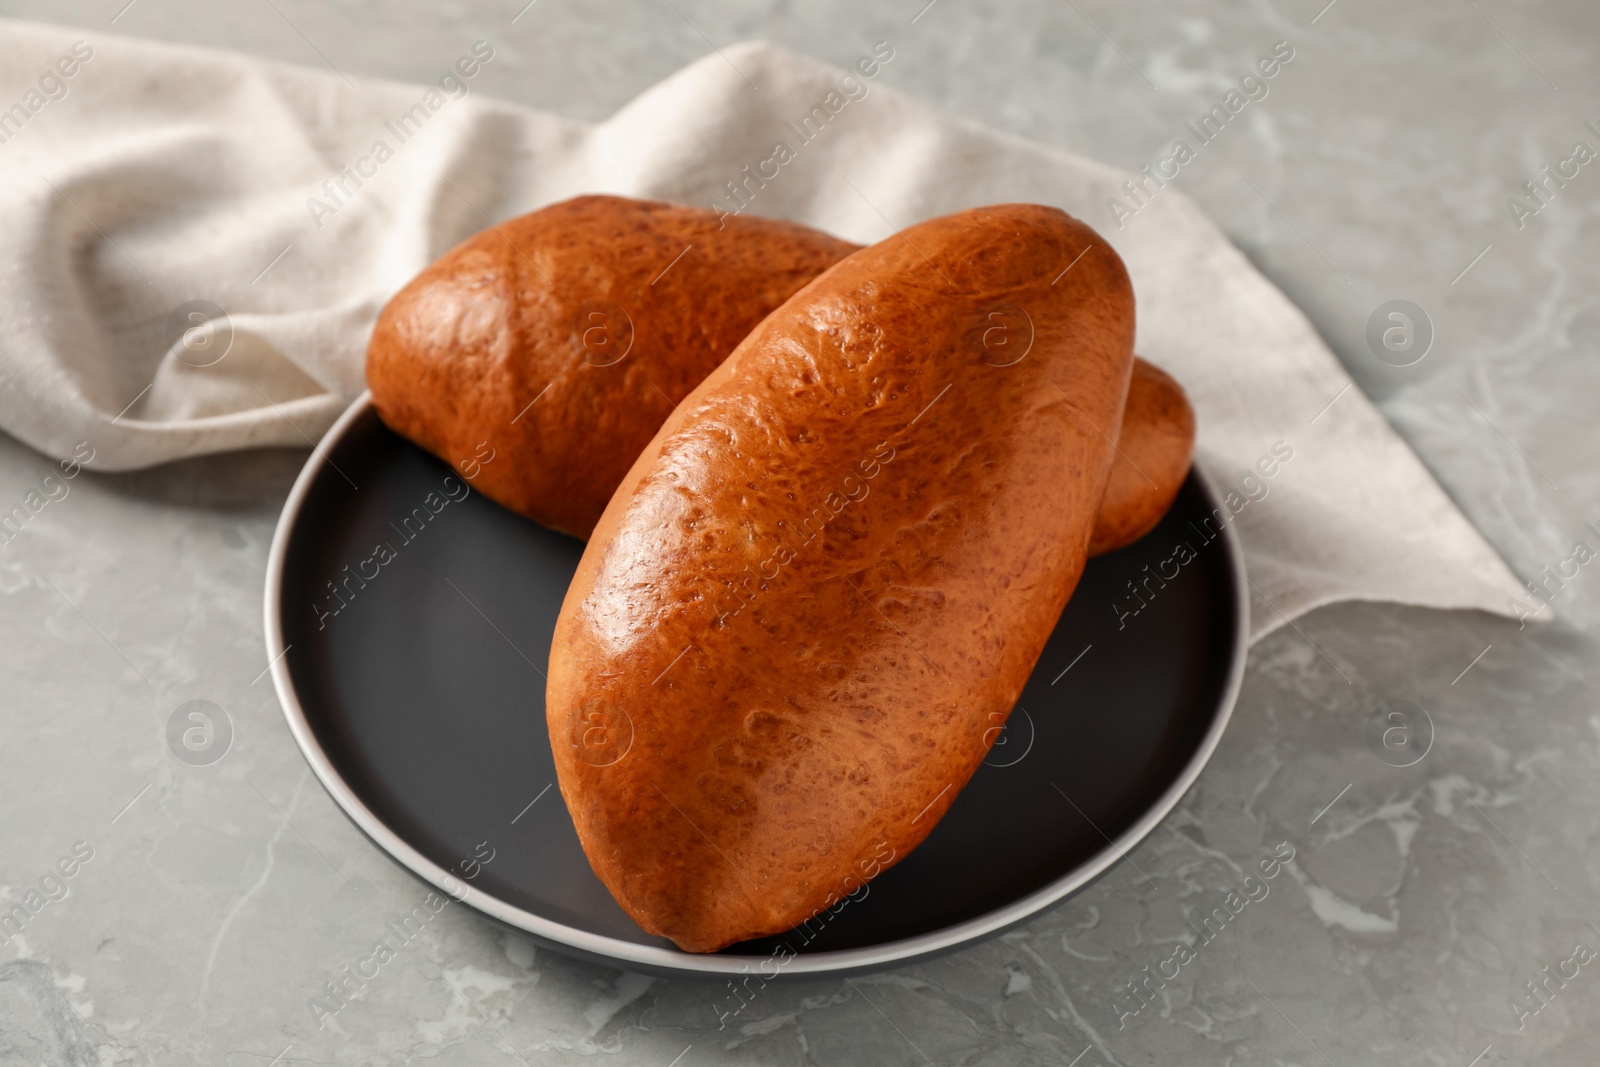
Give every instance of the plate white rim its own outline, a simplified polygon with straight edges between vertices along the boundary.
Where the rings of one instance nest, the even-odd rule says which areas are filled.
[[[370,392],[363,392],[332,425],[305,464],[290,491],[272,539],[265,578],[264,623],[272,682],[295,742],[327,792],[364,834],[421,880],[494,919],[539,938],[590,956],[654,970],[713,976],[745,973],[755,957],[692,953],[598,935],[550,920],[473,889],[405,842],[366,806],[341,776],[317,740],[290,679],[283,636],[281,589],[289,539],[313,482],[329,461],[327,453],[371,407]],[[1220,530],[1236,580],[1237,623],[1231,650],[1233,660],[1217,712],[1208,730],[1182,771],[1135,823],[1079,867],[1032,893],[985,914],[941,930],[874,946],[791,956],[783,965],[784,975],[837,975],[873,970],[938,955],[987,938],[1039,914],[1083,888],[1127,855],[1175,808],[1209,762],[1231,718],[1243,678],[1249,635],[1249,596],[1242,551],[1230,524]],[[1213,504],[1221,498],[1197,464],[1193,470]]]

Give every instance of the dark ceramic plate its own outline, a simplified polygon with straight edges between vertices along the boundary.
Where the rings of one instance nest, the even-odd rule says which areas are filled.
[[[993,935],[1064,900],[1113,865],[1172,809],[1208,760],[1230,715],[1243,666],[1247,629],[1244,571],[1232,530],[1204,539],[1215,494],[1193,473],[1163,523],[1135,546],[1091,562],[989,759],[926,841],[852,900],[799,931],[705,955],[687,954],[637,928],[593,875],[557,788],[545,725],[543,676],[555,619],[583,545],[509,512],[473,492],[442,463],[388,431],[364,396],[338,421],[308,462],[287,501],[272,548],[266,587],[266,632],[273,679],[294,736],[325,787],[364,834],[418,877],[560,952],[661,973],[731,974],[777,954],[784,973],[852,973],[929,957]]]

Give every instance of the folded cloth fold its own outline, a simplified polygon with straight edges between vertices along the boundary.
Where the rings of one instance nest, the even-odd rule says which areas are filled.
[[[1304,317],[1177,188],[1154,186],[1136,217],[1119,219],[1109,206],[1128,174],[944,115],[877,82],[895,47],[883,41],[848,72],[757,42],[721,50],[671,76],[598,125],[576,123],[481,96],[472,82],[494,58],[493,42],[460,42],[460,58],[431,86],[358,80],[222,53],[0,19],[0,110],[0,154],[0,428],[54,458],[91,446],[94,469],[125,470],[224,449],[312,445],[362,389],[365,342],[380,306],[419,269],[468,235],[503,219],[581,192],[608,192],[794,219],[862,243],[884,239],[914,221],[975,205],[1015,200],[1056,205],[1092,224],[1127,262],[1139,301],[1137,350],[1183,382],[1198,411],[1200,464],[1225,496],[1217,521],[1236,526],[1253,586],[1252,633],[1256,638],[1316,606],[1349,598],[1505,613],[1522,586],[1339,365]]]

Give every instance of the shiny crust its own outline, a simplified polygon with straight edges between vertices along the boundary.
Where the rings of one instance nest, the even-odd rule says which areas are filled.
[[[575,536],[587,537],[623,475],[672,408],[667,399],[688,393],[769,312],[818,273],[860,247],[800,225],[740,216],[718,222],[716,212],[611,196],[584,196],[548,207],[477,234],[436,261],[395,297],[380,315],[369,347],[367,373],[376,408],[388,426],[471,476],[477,489],[513,510]],[[1121,448],[1144,473],[1119,456],[1090,547],[1091,557],[1115,550],[1149,532],[1170,504],[1188,470],[1188,450],[1179,455],[1180,438],[1192,445],[1193,420],[1180,386],[1139,360],[1121,433]],[[627,310],[634,346],[616,365],[594,350],[627,337],[627,326],[607,322],[586,347],[584,309],[604,302]],[[1181,409],[1188,426],[1143,423]],[[656,272],[691,244],[693,248],[654,284]],[[1141,388],[1164,388],[1167,397],[1139,400]]]
[[[425,269],[383,308],[369,343],[366,374],[375,407],[386,425],[470,476],[475,489],[513,510],[574,536],[586,538],[628,468],[678,401],[703,380],[767,314],[822,271],[858,247],[804,226],[749,216],[719,217],[712,211],[609,196],[583,196],[501,223],[470,238]]]
[[[1167,512],[1190,470],[1195,437],[1195,416],[1186,394],[1178,382],[1159,368],[1136,357],[1111,475],[1088,549],[1091,558],[1125,547],[1149,533]]]
[[[1131,372],[1135,302],[1122,262],[1090,228],[1055,209],[1003,204],[928,221],[844,259],[766,319],[671,415],[628,473],[594,531],[563,605],[551,653],[546,709],[560,787],[594,870],[640,927],[699,952],[794,927],[906,855],[940,820],[1000,730],[1078,579],[1111,464],[1111,443],[1095,428],[1118,425]],[[985,342],[997,312],[1032,340],[1000,360]],[[1051,284],[1091,244],[1075,270]]]

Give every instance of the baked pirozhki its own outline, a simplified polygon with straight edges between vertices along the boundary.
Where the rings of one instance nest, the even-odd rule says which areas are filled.
[[[719,218],[713,211],[611,196],[581,196],[496,225],[459,244],[415,277],[382,309],[369,343],[366,371],[375,409],[390,428],[462,471],[488,498],[559,531],[586,538],[628,468],[678,401],[703,380],[767,314],[856,246],[804,226],[746,215]]]
[[[766,317],[670,415],[627,473],[593,531],[558,618],[549,665],[547,720],[561,790],[594,871],[640,927],[698,953],[791,928],[911,852],[943,816],[996,738],[1081,574],[1116,452],[1103,428],[1119,425],[1133,364],[1134,298],[1122,261],[1089,227],[1053,208],[1019,204],[978,208],[924,222],[845,258]],[[981,339],[993,316],[1022,311],[1032,342],[1016,360],[992,360]]]
[[[1136,357],[1107,491],[1101,502],[1088,552],[1091,558],[1127,546],[1148,534],[1166,514],[1190,471],[1196,431],[1195,416],[1185,391],[1170,375],[1145,360]]]

